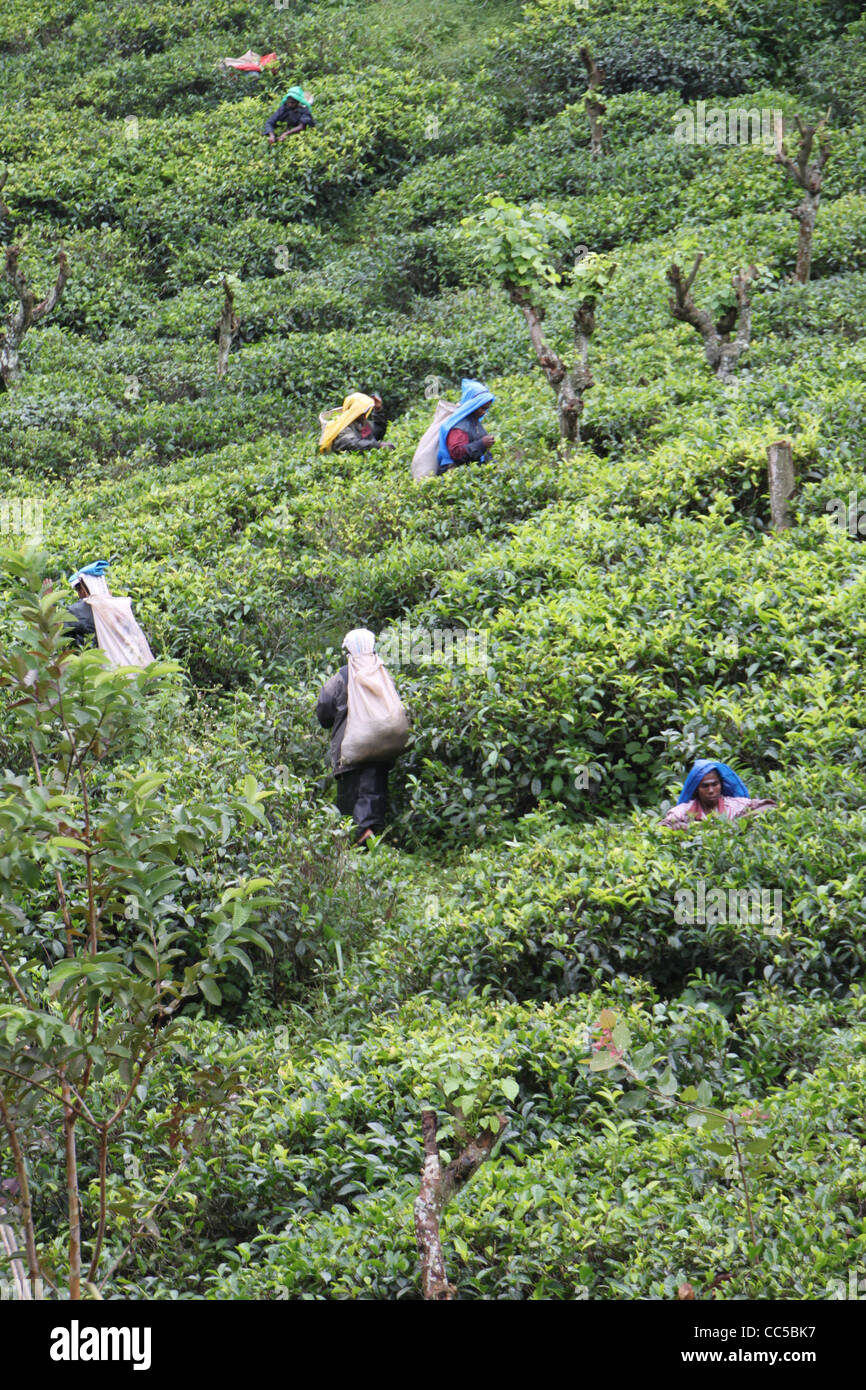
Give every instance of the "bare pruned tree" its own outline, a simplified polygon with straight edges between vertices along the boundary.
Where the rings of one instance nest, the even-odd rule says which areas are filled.
[[[545,341],[541,327],[546,311],[538,304],[533,304],[527,294],[515,286],[507,286],[512,302],[523,312],[538,362],[556,395],[557,411],[562,438],[570,442],[580,442],[579,422],[584,408],[583,393],[595,384],[588,363],[588,340],[586,334],[579,330],[578,323],[581,309],[576,310],[574,317],[574,334],[577,359],[572,366],[567,363]]]
[[[21,376],[20,351],[23,340],[32,325],[52,312],[61,298],[68,278],[69,268],[65,253],[61,247],[56,256],[58,271],[55,284],[44,299],[37,302],[36,294],[29,285],[19,265],[20,247],[8,245],[5,249],[4,277],[13,285],[19,303],[6,314],[4,331],[0,335],[0,380],[4,389],[15,383]]]
[[[726,305],[715,322],[708,311],[697,306],[690,293],[704,254],[698,253],[689,276],[684,279],[680,268],[675,262],[667,270],[667,279],[675,291],[669,302],[671,312],[678,321],[691,324],[703,337],[705,357],[722,382],[730,379],[737,361],[749,343],[751,334],[751,303],[749,293],[750,286],[757,273],[753,264],[746,271],[738,270],[733,273],[731,282],[735,301]]]
[[[806,124],[798,115],[797,125],[800,136],[800,143],[796,158],[789,155],[785,147],[781,122],[777,123],[775,160],[784,167],[789,175],[803,190],[803,199],[790,213],[799,224],[798,250],[794,275],[794,282],[806,284],[810,276],[813,234],[823,181],[823,170],[831,151],[826,126],[829,110],[815,125]],[[816,137],[818,146],[814,162],[809,163]]]
[[[464,1147],[446,1167],[442,1166],[437,1140],[437,1122],[435,1110],[423,1110],[421,1114],[424,1155],[419,1193],[414,1205],[414,1220],[421,1267],[423,1298],[432,1301],[452,1301],[456,1296],[456,1288],[448,1282],[441,1243],[440,1226],[442,1213],[451,1197],[464,1186],[488,1157],[506,1126],[505,1117],[499,1116],[499,1129],[495,1132],[490,1128],[471,1138],[464,1132],[459,1136]],[[458,1123],[456,1130],[463,1128]]]

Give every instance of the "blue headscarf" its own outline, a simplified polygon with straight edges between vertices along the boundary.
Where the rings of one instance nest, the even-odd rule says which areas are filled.
[[[695,762],[686,778],[677,804],[680,805],[694,800],[697,794],[698,784],[714,769],[720,776],[723,796],[748,798],[749,794],[745,784],[730,767],[718,761],[702,759]]]
[[[93,575],[97,577],[102,577],[106,572],[109,567],[109,562],[102,560],[92,562],[78,570],[68,578],[68,582],[74,587],[81,580],[82,576],[89,575]]]
[[[462,393],[460,402],[456,410],[444,423],[440,429],[439,444],[437,457],[439,464],[448,468],[453,462],[447,448],[446,441],[448,432],[462,421],[479,409],[494,402],[495,397],[484,384],[472,379],[463,379],[461,385]]]

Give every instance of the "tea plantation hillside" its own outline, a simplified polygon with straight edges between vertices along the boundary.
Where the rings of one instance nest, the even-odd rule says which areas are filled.
[[[55,281],[61,247],[70,273],[59,303],[23,337],[20,376],[0,391],[0,469],[7,570],[0,600],[3,789],[0,798],[0,1178],[28,1175],[38,1261],[50,1297],[65,1296],[78,1238],[67,1201],[69,1116],[76,1114],[83,1296],[168,1299],[421,1299],[413,1214],[422,1160],[421,1110],[436,1109],[443,1155],[505,1124],[497,1148],[444,1212],[441,1239],[449,1279],[463,1300],[673,1299],[686,1282],[700,1299],[833,1299],[866,1269],[866,992],[866,715],[861,697],[866,631],[866,23],[855,0],[487,0],[260,3],[249,0],[5,0],[0,23],[0,234],[39,300]],[[391,776],[390,826],[371,854],[358,854],[335,806],[314,704],[348,629],[365,626],[402,652],[390,667],[413,718],[413,740]],[[597,306],[580,443],[568,450],[523,318],[461,224],[487,207],[486,194],[572,218],[554,260],[564,279],[544,292],[546,339],[567,352],[575,298],[570,269],[595,252],[617,266]],[[38,587],[103,556],[164,667],[151,681],[105,677],[91,656],[60,670],[51,600]],[[826,113],[829,142],[808,284],[795,283],[798,189],[765,143],[674,138],[698,105],[783,120],[787,149]],[[435,404],[466,376],[490,385],[494,462],[415,483],[409,464]],[[672,317],[667,269],[701,254],[694,300],[723,315],[734,271],[754,265],[751,338],[727,385],[708,366],[697,331]],[[676,835],[659,822],[696,757],[728,762],[777,810],[732,824],[715,817]],[[319,455],[317,417],[352,391],[379,388],[390,410],[392,451]],[[766,446],[790,439],[796,472],[790,530],[771,526]],[[260,129],[294,82],[314,94],[315,128],[271,146]],[[603,153],[592,155],[582,45],[604,69]],[[464,664],[424,658],[424,634],[470,631],[480,656]],[[225,283],[239,321],[224,377],[215,370]],[[279,70],[252,76],[218,66],[248,49],[279,53]],[[98,914],[88,894],[100,851],[114,858]],[[25,555],[15,518],[42,515],[40,546]],[[166,972],[179,980],[176,1003],[146,1011]],[[0,318],[19,302],[9,277],[0,280]],[[88,938],[95,954],[78,975],[70,959]]]

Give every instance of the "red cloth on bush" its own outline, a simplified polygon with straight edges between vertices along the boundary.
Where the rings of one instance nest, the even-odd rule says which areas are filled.
[[[233,68],[239,71],[247,71],[260,72],[266,67],[273,65],[277,60],[277,54],[274,52],[261,56],[250,50],[238,59],[227,58],[222,60],[224,66]]]

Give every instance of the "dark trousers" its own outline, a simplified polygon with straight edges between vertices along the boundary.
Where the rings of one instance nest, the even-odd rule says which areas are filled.
[[[381,833],[385,824],[387,801],[387,779],[391,764],[372,763],[336,775],[337,805],[342,814],[352,816],[357,826],[359,835],[368,829],[377,834]]]

